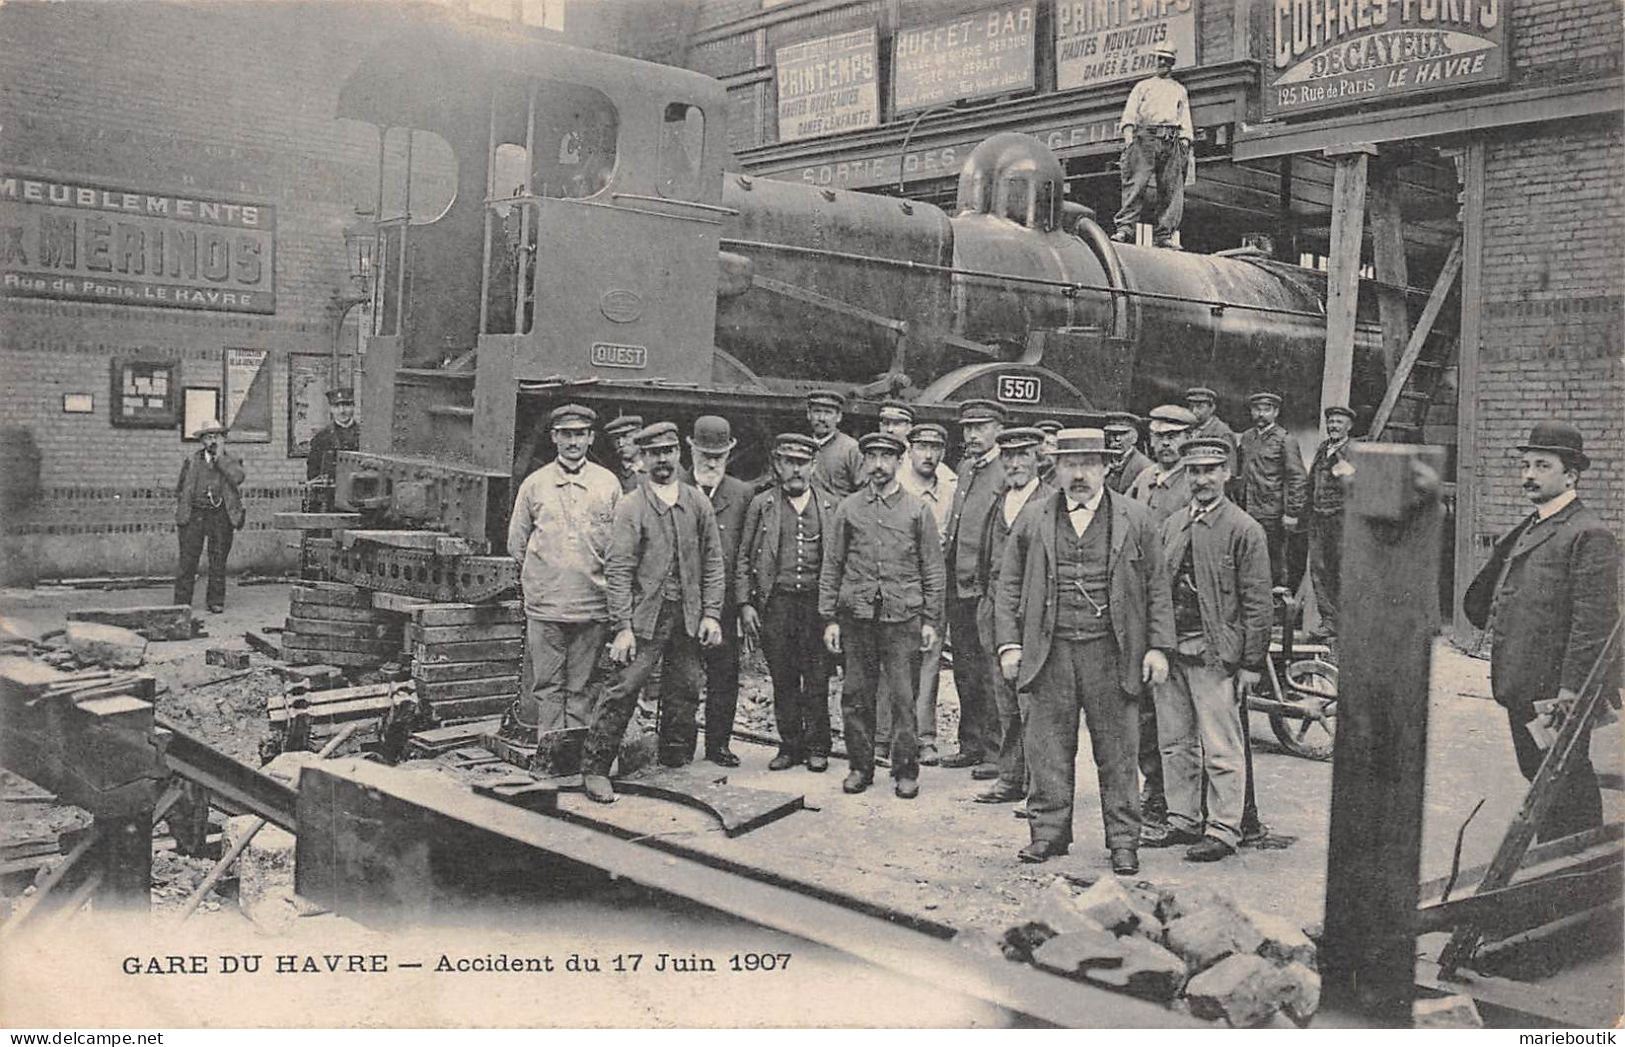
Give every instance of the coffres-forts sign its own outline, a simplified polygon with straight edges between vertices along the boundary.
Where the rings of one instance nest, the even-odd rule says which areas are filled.
[[[1272,68],[1265,72],[1263,94],[1266,111],[1275,116],[1430,94],[1503,79],[1506,73],[1505,42],[1510,0],[1274,0],[1270,18],[1273,53]]]

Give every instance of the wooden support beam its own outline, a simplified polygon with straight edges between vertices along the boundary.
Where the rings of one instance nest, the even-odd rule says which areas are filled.
[[[1347,405],[1352,384],[1357,305],[1369,166],[1374,149],[1367,147],[1336,156],[1332,208],[1333,221],[1328,258],[1327,300],[1327,336],[1320,407]]]
[[[1383,400],[1372,422],[1370,433],[1373,439],[1379,438],[1390,419],[1410,374],[1421,354],[1434,324],[1441,312],[1457,276],[1461,272],[1463,255],[1462,242],[1458,238],[1447,257],[1416,326],[1410,333],[1404,350],[1390,376],[1390,381]]]
[[[1481,138],[1468,143],[1460,164],[1463,193],[1462,220],[1462,280],[1457,381],[1457,427],[1459,452],[1456,463],[1453,619],[1455,637],[1459,644],[1470,647],[1477,631],[1467,619],[1460,599],[1488,553],[1475,545],[1480,524],[1478,509],[1480,480],[1478,404],[1480,376],[1482,274],[1485,203],[1485,144]]]
[[[1325,935],[1320,958],[1327,1004],[1360,1014],[1384,1026],[1408,1027],[1414,993],[1415,912],[1417,908],[1431,656],[1437,621],[1436,581],[1442,520],[1439,449],[1411,445],[1358,444],[1350,448],[1353,488],[1348,501],[1343,552],[1339,724],[1335,746],[1327,869]]]
[[[1377,290],[1385,371],[1391,382],[1409,337],[1409,318],[1406,297],[1401,289],[1409,283],[1397,162],[1385,159],[1374,162],[1370,170],[1369,197],[1375,276],[1384,285]]]

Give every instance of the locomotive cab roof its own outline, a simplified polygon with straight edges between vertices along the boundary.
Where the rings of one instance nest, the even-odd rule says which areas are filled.
[[[988,138],[973,149],[960,169],[955,214],[982,213],[1004,218],[1036,231],[1049,232],[1060,229],[1065,185],[1064,171],[1054,154],[1036,137],[1018,132],[1004,132]]]

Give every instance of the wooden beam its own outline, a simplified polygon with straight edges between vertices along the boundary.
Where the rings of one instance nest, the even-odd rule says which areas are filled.
[[[1327,333],[1320,408],[1348,404],[1352,382],[1354,349],[1361,257],[1369,164],[1372,151],[1359,150],[1337,156],[1334,182],[1332,235],[1328,256],[1327,298]]]
[[[1409,336],[1409,317],[1406,297],[1402,290],[1409,282],[1405,245],[1405,232],[1401,208],[1397,163],[1383,158],[1371,168],[1369,190],[1374,263],[1376,279],[1386,285],[1378,290],[1378,300],[1385,370],[1392,384],[1398,362],[1405,349]]]
[[[1463,206],[1460,338],[1458,351],[1457,410],[1458,455],[1456,466],[1456,497],[1453,586],[1453,629],[1458,643],[1469,648],[1477,631],[1466,618],[1461,597],[1483,561],[1475,544],[1478,530],[1479,446],[1478,398],[1480,377],[1482,268],[1485,201],[1485,147],[1482,141],[1470,142],[1462,157]]]
[[[1390,380],[1383,400],[1373,419],[1370,431],[1372,439],[1380,438],[1389,420],[1412,370],[1422,351],[1462,266],[1462,242],[1458,239],[1452,247],[1415,328],[1410,334],[1403,352],[1390,375]],[[1384,349],[1386,354],[1388,326],[1384,323]]]
[[[1431,661],[1437,604],[1436,588],[1442,508],[1439,493],[1442,456],[1438,449],[1413,445],[1357,444],[1350,448],[1353,488],[1348,501],[1342,563],[1341,674],[1327,863],[1325,935],[1320,959],[1326,1002],[1389,1027],[1409,1026],[1415,989],[1413,978]]]

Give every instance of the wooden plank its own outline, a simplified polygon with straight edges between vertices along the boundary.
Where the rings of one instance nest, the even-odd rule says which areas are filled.
[[[399,645],[386,640],[295,634],[284,634],[282,645],[284,650],[292,649],[307,652],[317,652],[325,650],[392,654],[398,652]]]
[[[251,649],[268,657],[275,658],[281,657],[281,648],[277,642],[259,631],[250,630],[244,632],[244,640]]]
[[[432,702],[448,699],[495,695],[503,695],[510,699],[517,695],[519,686],[519,675],[513,674],[442,683],[415,683],[417,694]]]
[[[524,643],[518,639],[488,641],[469,641],[429,644],[418,643],[414,647],[414,659],[419,662],[456,662],[522,658]]]
[[[326,582],[308,582],[291,588],[290,599],[311,603],[345,607],[373,608],[373,595],[371,591],[347,584]]]
[[[521,660],[515,659],[481,661],[437,663],[414,662],[411,672],[412,679],[421,685],[513,674]]]
[[[344,607],[295,599],[290,602],[289,614],[296,618],[320,621],[351,622],[393,623],[393,618],[385,612],[365,607]]]
[[[332,703],[350,702],[358,699],[389,695],[394,689],[399,689],[402,685],[385,682],[322,690],[289,695],[271,694],[266,697],[267,712],[289,705],[311,707]]]
[[[523,639],[525,627],[519,623],[494,622],[487,624],[432,626],[411,625],[407,627],[407,635],[410,642],[437,645],[452,642],[490,640]]]
[[[416,732],[410,735],[408,742],[408,755],[417,757],[437,755],[478,740],[483,736],[497,731],[501,723],[501,716],[478,719]]]
[[[430,601],[422,598],[382,591],[375,591],[372,595],[372,605],[376,610],[391,612],[416,612],[419,608],[431,605]]]
[[[1327,337],[1321,395],[1321,408],[1348,404],[1352,384],[1356,319],[1369,161],[1372,147],[1363,147],[1336,158],[1332,212],[1333,221],[1327,261]]]
[[[1582,853],[1615,845],[1625,837],[1625,822],[1611,822],[1583,832],[1570,835],[1530,848],[1513,879],[1519,879],[1555,872],[1560,861]],[[1490,867],[1486,864],[1459,871],[1455,877],[1454,895],[1475,888]],[[1450,878],[1447,874],[1422,883],[1419,889],[1419,897],[1424,900],[1438,900]]]
[[[1409,315],[1406,295],[1403,289],[1409,284],[1398,174],[1399,163],[1389,157],[1375,162],[1370,171],[1369,197],[1375,276],[1382,285],[1377,291],[1382,340],[1384,366],[1390,382],[1394,382],[1398,362],[1404,351],[1409,335]]]
[[[1410,445],[1357,444],[1349,448],[1355,476],[1345,521],[1339,712],[1334,758],[1325,894],[1338,902],[1328,906],[1320,961],[1327,1004],[1361,1014],[1386,1027],[1408,1026],[1413,998],[1414,918],[1418,895],[1431,659],[1437,616],[1437,576],[1442,513],[1437,480],[1443,457],[1437,449]],[[1434,483],[1419,489],[1416,477],[1430,471]]]
[[[85,621],[119,626],[133,630],[149,640],[154,641],[191,639],[193,635],[192,607],[176,604],[113,608],[86,608],[70,610],[65,614],[69,621]]]
[[[522,602],[511,600],[482,604],[454,603],[429,603],[412,610],[413,620],[421,626],[473,625],[489,622],[525,622]]]
[[[1616,848],[1605,853],[1600,853],[1588,861],[1575,861],[1571,872],[1529,880],[1422,907],[1415,914],[1416,933],[1427,933],[1472,925],[1480,934],[1497,935],[1528,929],[1617,899],[1625,885],[1625,871]]]
[[[1436,964],[1420,959],[1416,962],[1417,983],[1422,988],[1441,993],[1466,995],[1478,1002],[1528,1015],[1532,1024],[1589,1029],[1612,1028],[1619,1020],[1619,1014],[1605,1003],[1606,993],[1589,992],[1573,995],[1557,992],[1547,985],[1484,975],[1462,969],[1445,978]]]
[[[327,723],[360,719],[382,715],[394,704],[394,697],[386,694],[343,702],[327,703],[307,708],[273,708],[268,710],[268,723],[279,726],[301,716],[307,716],[312,723]]]
[[[362,515],[358,513],[338,512],[290,512],[273,513],[273,528],[278,529],[303,530],[328,530],[341,528],[354,527],[362,522]]]
[[[374,668],[392,659],[391,654],[340,651],[336,650],[313,650],[285,649],[280,656],[282,660],[291,664],[300,665],[322,663],[344,667],[359,668]]]
[[[1390,419],[1412,370],[1422,352],[1434,324],[1462,267],[1463,253],[1462,241],[1458,239],[1452,247],[1440,272],[1417,324],[1399,360],[1384,397],[1372,422],[1371,432],[1374,439],[1380,436]]]
[[[482,719],[505,712],[512,701],[512,696],[494,695],[430,702],[436,720],[444,723]]]
[[[1485,201],[1485,143],[1481,137],[1469,140],[1460,164],[1463,189],[1461,302],[1456,389],[1458,447],[1467,450],[1456,457],[1454,560],[1452,605],[1454,609],[1453,631],[1458,644],[1469,650],[1475,646],[1477,631],[1465,617],[1462,596],[1483,561],[1476,544],[1477,530],[1482,524],[1478,510],[1479,464],[1477,450],[1482,436],[1477,418],[1480,376],[1482,273]]]
[[[285,637],[297,636],[301,638],[312,636],[327,637],[345,637],[384,640],[392,638],[398,641],[402,634],[400,626],[388,623],[328,621],[305,618],[288,617],[285,621]]]

